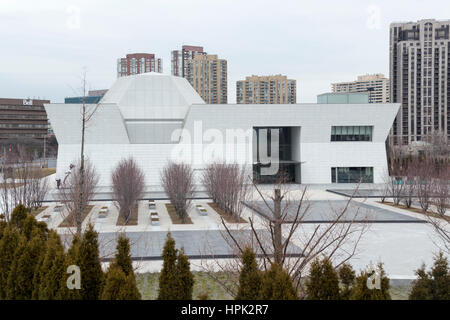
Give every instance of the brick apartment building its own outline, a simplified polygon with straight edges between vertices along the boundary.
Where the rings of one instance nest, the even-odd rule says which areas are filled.
[[[163,71],[162,58],[156,58],[154,54],[144,53],[135,53],[133,54],[127,54],[125,58],[119,58],[117,62],[117,76],[119,77],[132,75],[144,73],[149,72],[155,72],[162,73]]]

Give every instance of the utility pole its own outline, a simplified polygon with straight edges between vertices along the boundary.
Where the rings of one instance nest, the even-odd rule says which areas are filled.
[[[44,168],[49,167],[45,164],[47,164],[46,155],[46,138],[47,134],[45,134],[44,137],[44,147],[43,152],[44,164]]]

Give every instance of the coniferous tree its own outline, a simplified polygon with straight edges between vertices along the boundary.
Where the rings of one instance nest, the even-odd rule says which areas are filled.
[[[21,231],[24,236],[29,240],[31,239],[33,232],[34,232],[40,236],[43,240],[46,240],[48,233],[47,225],[43,222],[39,222],[30,214],[28,214],[25,219],[21,222]]]
[[[425,269],[425,264],[422,264],[421,268],[417,269],[414,273],[417,275],[417,279],[413,283],[413,285],[409,297],[410,300],[431,300],[431,294],[430,289],[432,280],[428,274]]]
[[[410,294],[409,299],[414,300],[450,300],[450,271],[447,258],[446,258],[441,251],[438,256],[435,257],[433,266],[429,272],[425,272],[425,265],[416,271],[418,278],[413,282],[413,286]]]
[[[0,300],[6,299],[8,284],[8,277],[12,267],[15,257],[15,253],[19,245],[20,235],[16,228],[8,226],[4,228],[2,237],[0,240]]]
[[[37,230],[35,229],[33,232],[30,240],[22,241],[20,251],[16,256],[10,273],[8,279],[8,290],[7,299],[28,300],[32,298],[33,288],[33,281],[35,273],[38,271],[40,261],[43,254],[45,254],[45,242]]]
[[[178,295],[177,281],[176,276],[176,270],[177,250],[175,247],[175,241],[169,232],[164,246],[162,255],[163,259],[163,267],[160,273],[159,280],[159,285],[158,300],[173,300],[177,299]]]
[[[126,284],[127,280],[125,275],[121,268],[116,265],[111,265],[108,270],[105,277],[106,277],[105,284],[104,288],[103,288],[101,296],[101,300],[122,300],[123,288]]]
[[[81,240],[78,234],[75,234],[72,240],[71,246],[68,251],[65,257],[64,264],[64,273],[61,280],[58,293],[56,298],[63,300],[81,300],[81,289],[69,289],[67,286],[67,281],[69,276],[70,276],[67,272],[69,266],[74,265],[79,266],[79,253],[81,244]]]
[[[104,277],[99,256],[98,239],[98,233],[94,230],[91,224],[85,232],[79,248],[78,257],[79,264],[81,275],[81,288],[80,292],[82,300],[99,300],[104,281]]]
[[[239,286],[237,296],[234,298],[237,300],[255,300],[259,298],[261,289],[262,281],[262,272],[259,270],[253,250],[248,246],[244,251],[242,255],[242,268],[240,272],[239,279]]]
[[[137,289],[136,284],[131,275],[127,276],[125,274],[119,266],[115,265],[111,265],[111,266],[108,270],[106,277],[105,286],[102,292],[101,299],[104,300],[137,300],[142,297]]]
[[[192,300],[193,287],[194,283],[194,277],[190,269],[190,263],[188,257],[184,254],[184,250],[182,248],[178,254],[176,268],[176,284],[178,291],[177,300]]]
[[[4,230],[7,228],[8,224],[6,221],[4,221],[0,218],[0,241],[3,236],[4,232]],[[0,215],[1,218],[2,215]]]
[[[125,235],[120,235],[117,244],[117,251],[115,257],[111,262],[110,266],[106,275],[106,279],[101,298],[105,300],[137,300],[142,298],[137,287],[131,259],[129,239]]]
[[[332,265],[331,261],[325,256],[321,262],[317,257],[311,264],[310,270],[309,279],[306,286],[306,290],[308,299],[313,300],[337,300],[340,298],[338,274],[337,273]]]
[[[117,266],[123,271],[126,276],[134,275],[131,256],[130,251],[130,245],[129,240],[124,234],[120,234],[117,241],[116,254],[114,259],[111,263]]]
[[[11,225],[14,226],[20,230],[22,230],[23,224],[28,214],[27,213],[28,211],[26,207],[21,203],[18,204],[13,210],[11,214]]]
[[[58,298],[58,292],[60,288],[61,282],[64,276],[65,272],[64,264],[65,258],[64,248],[61,242],[59,235],[54,231],[50,231],[47,245],[47,249],[40,268],[40,272],[35,275],[35,284],[33,298],[44,300],[53,300]]]
[[[342,288],[340,292],[340,296],[342,300],[349,300],[351,295],[352,290],[355,280],[355,276],[356,278],[355,272],[351,266],[352,265],[350,265],[346,263],[340,267],[338,272],[339,274],[339,278],[342,285]]]
[[[377,272],[380,279],[380,289],[375,288],[371,289],[367,286],[367,281],[370,276],[372,276],[375,271],[361,271],[360,275],[356,278],[355,285],[353,289],[351,294],[350,299],[355,300],[392,300],[389,292],[390,286],[390,281],[385,272],[383,268],[381,262],[377,266]]]
[[[263,278],[260,295],[260,299],[267,300],[297,300],[298,296],[295,288],[289,275],[282,267],[275,263],[272,263],[270,269],[265,272]]]
[[[14,255],[8,275],[7,280],[7,284],[5,290],[6,292],[5,299],[12,300],[16,299],[18,289],[16,285],[16,281],[18,274],[19,260],[25,250],[28,241],[23,235],[19,233],[19,239],[17,247],[15,251],[14,250]]]

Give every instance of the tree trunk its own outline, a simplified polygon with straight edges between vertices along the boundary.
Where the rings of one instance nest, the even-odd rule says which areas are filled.
[[[274,189],[274,215],[273,219],[274,229],[274,259],[277,264],[281,265],[282,261],[283,252],[282,247],[282,234],[281,211],[281,203],[282,199],[280,189]]]
[[[79,200],[78,211],[76,215],[77,234],[81,236],[82,228],[83,203],[84,189],[84,151],[85,129],[86,116],[85,93],[85,80],[83,86],[83,94],[82,117],[82,129],[81,144],[80,167],[80,179]]]

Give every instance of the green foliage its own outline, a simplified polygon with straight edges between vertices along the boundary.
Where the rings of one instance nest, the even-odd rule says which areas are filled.
[[[239,279],[239,286],[237,296],[234,298],[237,300],[254,300],[258,299],[260,294],[262,282],[262,272],[259,270],[253,250],[248,246],[244,251],[242,255],[242,268],[240,272]]]
[[[3,221],[0,217],[0,241],[3,236],[4,232],[4,231],[7,227],[8,225],[6,221]],[[2,216],[1,214],[0,216]]]
[[[450,271],[447,258],[441,252],[435,257],[433,266],[429,272],[425,272],[425,264],[415,272],[419,278],[413,282],[413,286],[409,298],[411,300],[450,300]]]
[[[64,273],[60,282],[59,290],[56,298],[64,300],[81,300],[81,290],[75,289],[69,290],[67,287],[67,281],[70,274],[66,274],[67,268],[71,265],[79,265],[79,253],[81,244],[81,240],[78,234],[75,234],[72,240],[72,243],[66,255],[64,263]]]
[[[298,298],[296,290],[294,287],[289,275],[282,267],[275,263],[272,263],[270,269],[264,272],[261,290],[260,295],[260,299],[267,300],[297,300]]]
[[[106,281],[102,292],[101,299],[106,300],[138,300],[142,298],[137,288],[135,276],[133,270],[132,261],[130,253],[130,247],[129,240],[126,236],[121,234],[118,239],[117,246],[117,251],[114,259],[112,260],[106,276]]]
[[[45,242],[37,231],[33,231],[31,238],[29,241],[23,237],[16,253],[12,267],[8,279],[7,290],[8,288],[7,299],[24,300],[28,300],[32,298],[33,288],[33,282],[34,276],[39,270],[39,263],[43,254],[45,254]]]
[[[360,275],[356,278],[356,282],[349,299],[356,300],[392,300],[389,292],[390,287],[389,280],[380,262],[377,266],[376,271],[380,278],[380,289],[375,288],[371,289],[368,288],[367,283],[368,278],[372,276],[375,271],[361,271]]]
[[[24,236],[29,240],[31,239],[33,232],[35,232],[44,240],[44,242],[47,237],[48,232],[47,225],[43,222],[39,222],[30,214],[29,213],[21,223],[21,231]]]
[[[27,215],[28,209],[21,203],[15,207],[11,215],[11,225],[14,226],[20,230],[22,230],[23,224],[28,214]]]
[[[176,280],[178,291],[177,300],[192,300],[192,296],[194,281],[194,277],[190,269],[190,265],[188,257],[184,253],[182,248],[178,254],[176,268]]]
[[[103,286],[104,276],[99,258],[98,239],[98,233],[94,230],[91,224],[85,232],[79,248],[78,259],[81,275],[81,288],[80,292],[82,300],[95,300],[99,299]]]
[[[338,273],[339,277],[342,287],[340,292],[340,296],[342,300],[349,300],[351,295],[353,286],[355,282],[355,278],[356,276],[355,272],[351,266],[352,265],[346,264],[344,264],[339,268]]]
[[[190,264],[188,258],[184,253],[183,248],[179,253],[175,246],[175,241],[169,232],[164,246],[162,255],[163,257],[163,267],[160,274],[159,281],[159,285],[158,300],[188,300],[192,299],[192,295],[194,282],[194,277],[190,270]]]
[[[175,248],[175,241],[169,232],[164,246],[162,255],[163,259],[163,267],[160,274],[159,283],[159,287],[158,300],[173,300],[177,299],[177,295],[178,287],[177,289],[176,269],[177,251]]]
[[[47,243],[47,249],[40,268],[40,272],[35,275],[35,286],[33,296],[33,298],[43,300],[51,300],[58,299],[58,292],[60,288],[61,281],[64,277],[66,271],[65,266],[65,257],[64,248],[58,235],[54,230],[49,233],[49,239]]]
[[[119,267],[123,271],[126,276],[132,275],[134,276],[131,256],[130,253],[130,245],[129,240],[125,235],[121,234],[120,234],[117,241],[116,254],[114,259],[112,263]]]
[[[141,298],[139,291],[137,290],[136,283],[133,275],[126,276],[120,267],[116,265],[112,265],[107,272],[105,286],[102,292],[101,299],[104,300],[137,300]]]
[[[330,260],[325,256],[321,262],[319,258],[315,259],[311,264],[310,270],[309,277],[306,287],[307,298],[311,300],[336,300],[340,299],[339,284],[338,274],[335,270]]]
[[[7,291],[8,277],[15,257],[15,253],[18,247],[19,243],[20,235],[16,228],[9,226],[4,228],[2,237],[0,240],[0,300],[6,299]]]

